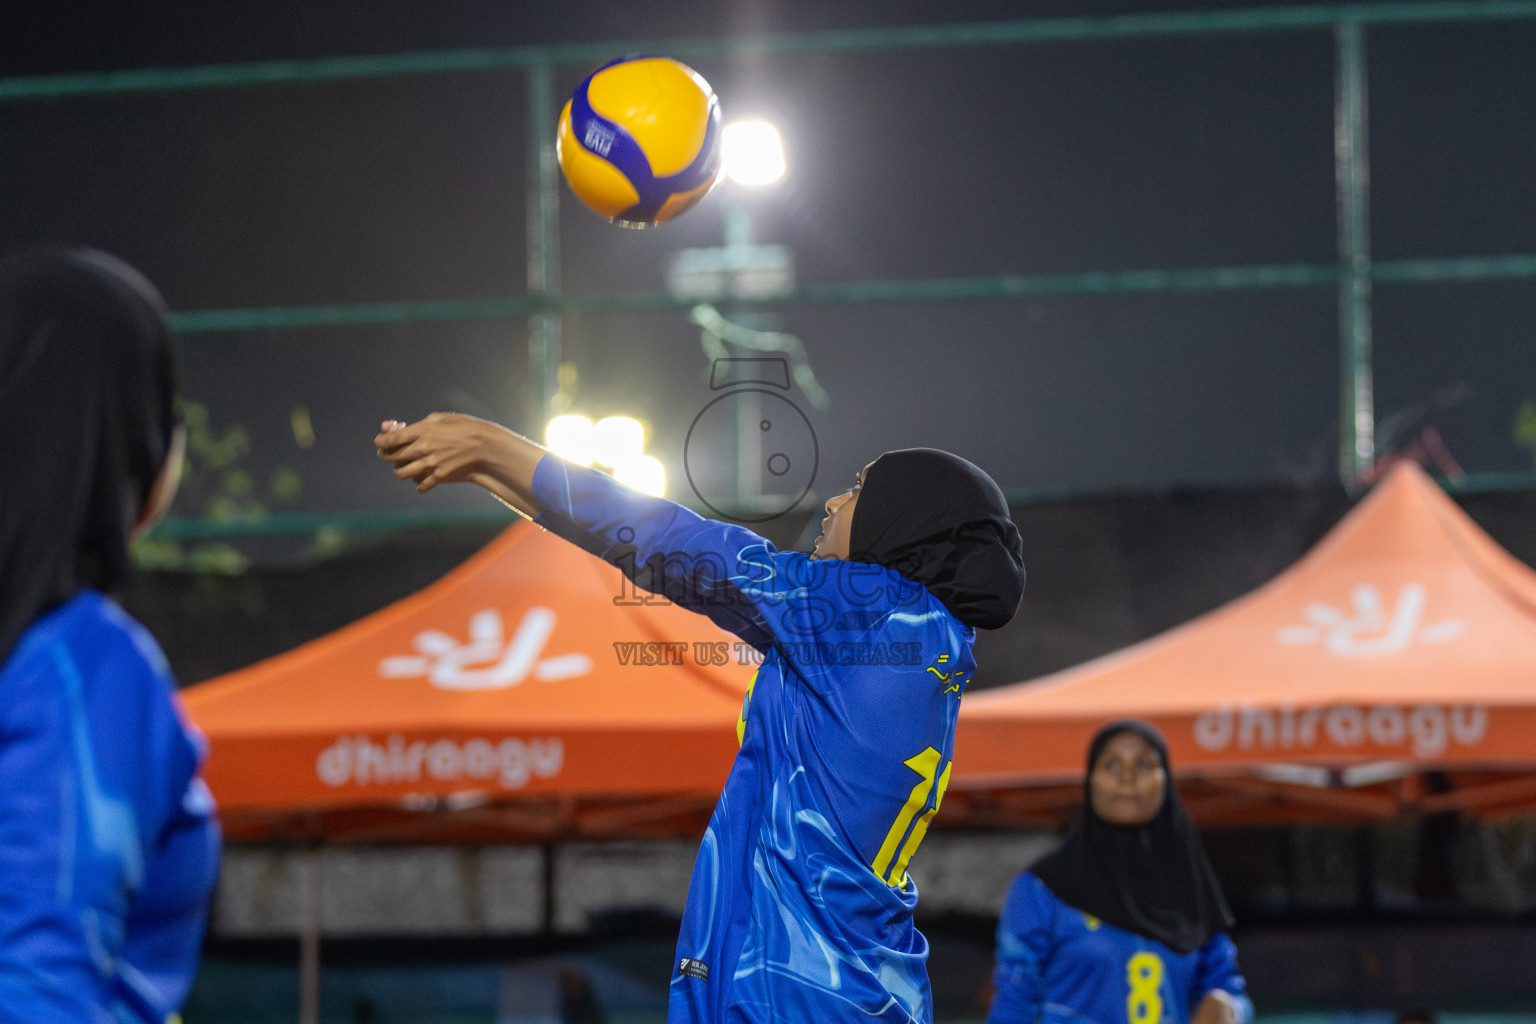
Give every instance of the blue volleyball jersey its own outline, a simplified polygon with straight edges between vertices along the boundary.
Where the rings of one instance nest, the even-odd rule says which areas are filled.
[[[217,873],[220,843],[211,796],[196,775],[202,743],[181,718],[166,662],[149,634],[107,597],[88,589],[35,621],[0,668],[0,1021],[160,1024],[184,1001],[195,974],[208,901]]]
[[[764,652],[737,725],[741,746],[702,842],[690,885],[670,987],[669,1022],[930,1021],[926,941],[912,924],[918,889],[906,871],[948,787],[958,702],[974,670],[972,629],[958,622],[926,589],[880,566],[777,551],[768,541],[739,526],[702,518],[677,504],[631,492],[604,475],[545,457],[533,478],[541,525],[621,567],[638,567],[641,584],[707,616]]]
[[[1011,887],[997,931],[997,960],[994,974],[995,994],[987,1024],[1186,1024],[1205,995],[1217,989],[1230,995],[1237,1010],[1237,1024],[1247,1024],[1253,1013],[1231,939],[1223,933],[1212,936],[1201,948],[1186,954],[1101,921],[1064,903],[1032,872],[1024,872]]]

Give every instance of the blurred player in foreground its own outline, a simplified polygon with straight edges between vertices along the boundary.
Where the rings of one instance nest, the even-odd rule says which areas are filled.
[[[0,1021],[161,1024],[181,1006],[195,974],[208,900],[216,876],[220,843],[210,795],[196,775],[203,746],[181,715],[167,665],[153,639],[110,598],[129,568],[128,541],[164,513],[176,489],[184,435],[175,411],[172,341],[159,295],[135,270],[102,252],[78,250],[31,250],[0,262],[0,552]]]
[[[635,574],[639,584],[708,617],[765,653],[737,723],[741,746],[701,846],[692,876],[670,988],[669,1022],[927,1022],[933,1017],[926,968],[928,944],[912,923],[918,891],[906,872],[948,785],[956,714],[973,666],[975,628],[999,628],[1013,617],[1024,587],[1021,545],[1001,491],[981,470],[956,456],[926,448],[888,452],[865,467],[850,490],[829,500],[813,555],[782,551],[739,525],[704,519],[678,504],[634,492],[600,472],[575,466],[496,424],[461,415],[435,414],[413,425],[386,422],[376,441],[380,455],[423,492],[445,482],[474,481],[554,533]]]
[[[1155,728],[1144,722],[1125,720],[1105,725],[1090,742],[1083,808],[1060,848],[1015,880],[998,926],[996,991],[987,1024],[1246,1024],[1253,1012],[1227,930],[1232,923],[1222,892],[1171,781],[1166,744]]]

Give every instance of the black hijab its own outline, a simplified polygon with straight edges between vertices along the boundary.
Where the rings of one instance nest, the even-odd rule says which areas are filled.
[[[935,449],[917,448],[886,452],[866,468],[851,527],[850,559],[883,565],[926,587],[960,622],[976,628],[995,629],[1005,625],[1017,611],[1025,583],[1020,535],[1011,520],[1004,495],[987,473],[960,457]]]
[[[87,586],[111,592],[121,584],[129,564],[127,537],[167,456],[176,424],[172,338],[159,294],[137,271],[110,255],[95,250],[51,248],[25,251],[0,261],[0,519],[0,666],[7,660],[17,640],[40,614]]]
[[[1115,826],[1104,821],[1093,811],[1090,777],[1084,779],[1084,804],[1061,847],[1033,866],[1032,871],[1062,902],[1122,929],[1159,942],[1182,954],[1198,949],[1214,934],[1230,929],[1233,922],[1219,884],[1172,782],[1166,743],[1160,733],[1148,723],[1129,719],[1110,723],[1098,731],[1088,749],[1089,776],[1104,746],[1116,735],[1128,732],[1139,736],[1156,750],[1168,779],[1161,808],[1151,821],[1141,826]]]

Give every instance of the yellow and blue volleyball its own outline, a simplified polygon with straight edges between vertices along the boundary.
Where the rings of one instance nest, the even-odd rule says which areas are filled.
[[[557,158],[571,190],[589,208],[619,225],[641,227],[672,219],[697,204],[716,182],[720,168],[721,117],[718,100],[705,79],[683,63],[664,57],[631,56],[603,65],[581,82],[560,114],[557,136]]]

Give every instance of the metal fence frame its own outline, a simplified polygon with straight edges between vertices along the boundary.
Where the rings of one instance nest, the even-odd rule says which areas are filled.
[[[1462,282],[1536,277],[1536,254],[1372,262],[1370,250],[1366,27],[1536,18],[1536,0],[1440,0],[1030,20],[772,34],[735,38],[585,43],[116,71],[0,79],[0,103],[96,95],[245,87],[364,78],[523,69],[528,79],[527,289],[523,297],[481,301],[394,303],[176,311],[171,321],[181,335],[282,328],[479,319],[527,318],[529,381],[536,408],[545,410],[556,389],[563,315],[683,308],[689,304],[662,293],[566,297],[559,286],[558,173],[554,149],[555,67],[596,62],[626,52],[653,52],[685,57],[804,52],[838,52],[1035,44],[1076,41],[1311,30],[1331,30],[1335,47],[1335,150],[1338,262],[1332,263],[849,282],[802,286],[762,304],[851,303],[1332,286],[1338,288],[1340,340],[1340,480],[1353,491],[1369,478],[1376,458],[1371,339],[1371,294],[1374,283]],[[156,532],[167,538],[255,536],[309,532],[327,525],[361,532],[463,522],[469,513],[374,513],[279,515],[241,522],[167,521]],[[1529,474],[1478,474],[1464,490],[1532,485]]]

